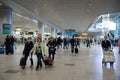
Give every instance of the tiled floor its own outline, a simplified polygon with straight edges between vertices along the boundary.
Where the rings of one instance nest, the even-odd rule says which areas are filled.
[[[101,61],[102,59],[102,50],[100,46],[101,45],[95,45],[90,48],[86,48],[86,46],[82,45],[79,49],[79,54],[75,55],[76,54],[71,54],[70,49],[64,50],[65,49],[61,49],[57,50],[55,57],[55,62],[53,67],[51,68],[44,68],[44,66],[41,70],[37,71],[36,71],[34,67],[33,69],[29,68],[30,62],[29,64],[29,59],[27,63],[28,63],[27,68],[24,70],[22,70],[19,66],[19,61],[22,55],[23,45],[19,45],[18,47],[17,45],[17,50],[16,50],[14,55],[0,55],[0,80],[120,80],[120,55],[116,52],[118,52],[118,47],[114,47],[113,51],[114,51],[116,59],[116,63],[115,61],[114,66],[115,67],[111,68],[108,63],[107,66],[103,66]],[[34,54],[34,62],[36,66],[36,57]]]

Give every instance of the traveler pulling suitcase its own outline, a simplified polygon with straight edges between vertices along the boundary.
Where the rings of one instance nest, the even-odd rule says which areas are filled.
[[[114,67],[113,66],[114,61],[115,63],[115,59],[114,52],[112,51],[105,51],[103,55],[103,57],[102,64],[103,62],[106,66],[106,63],[110,63],[110,66]]]

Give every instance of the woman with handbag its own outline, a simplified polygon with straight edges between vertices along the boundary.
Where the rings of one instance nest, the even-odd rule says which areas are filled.
[[[52,59],[54,62],[54,57],[56,49],[55,46],[56,48],[56,43],[53,37],[48,38],[50,39],[47,44],[48,48],[49,55],[50,59],[52,55]]]

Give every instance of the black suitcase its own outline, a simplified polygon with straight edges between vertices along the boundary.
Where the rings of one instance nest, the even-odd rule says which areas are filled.
[[[78,48],[76,46],[75,51],[76,55],[78,52]]]
[[[22,66],[25,66],[26,65],[25,61],[25,57],[22,57],[20,60],[20,64],[18,65]]]

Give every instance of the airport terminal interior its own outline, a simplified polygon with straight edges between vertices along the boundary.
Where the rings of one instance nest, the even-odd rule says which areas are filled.
[[[0,0],[0,65],[0,80],[120,80],[120,5],[120,0]],[[25,52],[25,48],[28,51],[31,46],[26,47],[29,42],[29,38],[33,44],[33,45],[29,52]],[[27,58],[26,65],[21,64],[21,58],[25,58],[27,54]],[[30,63],[31,57],[31,53],[33,53],[32,57],[33,59],[33,64]],[[49,49],[56,49],[53,52]],[[48,64],[44,61],[48,59]],[[34,47],[35,45],[35,51],[32,51]],[[50,54],[54,54],[54,58]],[[42,61],[42,65],[41,65],[39,61]],[[39,63],[40,67],[36,67]],[[41,41],[39,45],[39,40]],[[39,53],[44,55],[39,55]]]

